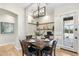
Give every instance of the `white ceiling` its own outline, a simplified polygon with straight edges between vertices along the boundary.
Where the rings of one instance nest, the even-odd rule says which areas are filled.
[[[55,8],[56,7],[67,5],[77,4],[79,3],[48,3],[46,4],[50,6],[49,7]],[[35,3],[17,3],[15,4],[21,7],[24,8],[30,7],[32,4],[37,4]]]
[[[27,8],[27,7],[32,5],[32,3],[17,3],[15,4],[23,8]]]
[[[30,6],[35,3],[17,3],[17,5],[19,5],[21,7],[25,8]],[[47,3],[47,5],[49,5],[53,7],[60,6],[58,5],[63,5],[65,3]]]

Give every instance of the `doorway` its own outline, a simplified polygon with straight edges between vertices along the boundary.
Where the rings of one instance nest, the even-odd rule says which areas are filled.
[[[76,52],[78,51],[78,40],[77,27],[76,29],[77,25],[75,24],[78,24],[74,22],[77,20],[76,15],[74,16],[73,14],[72,16],[68,16],[63,18],[63,30],[64,28],[63,33],[63,48],[71,51]]]

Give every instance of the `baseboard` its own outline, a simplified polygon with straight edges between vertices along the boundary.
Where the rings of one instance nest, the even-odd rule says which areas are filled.
[[[71,51],[63,48],[61,48],[59,49],[65,50],[71,52],[78,54],[78,52]]]
[[[57,45],[56,49],[60,49],[62,47],[58,46]]]
[[[0,45],[1,46],[7,45],[10,44],[14,44],[12,43],[3,43],[1,44]]]

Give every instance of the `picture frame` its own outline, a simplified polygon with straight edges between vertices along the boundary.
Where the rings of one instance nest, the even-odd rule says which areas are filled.
[[[0,35],[1,33],[1,21],[0,23]]]
[[[14,23],[2,22],[1,23],[1,34],[13,34],[14,32]]]

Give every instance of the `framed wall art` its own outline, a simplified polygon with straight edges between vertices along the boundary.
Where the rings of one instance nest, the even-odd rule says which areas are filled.
[[[13,34],[14,32],[14,23],[2,22],[1,23],[1,34]]]

